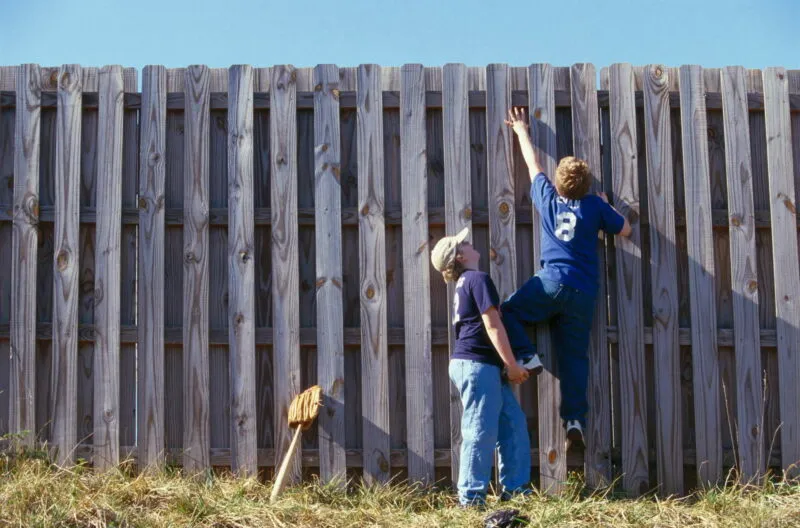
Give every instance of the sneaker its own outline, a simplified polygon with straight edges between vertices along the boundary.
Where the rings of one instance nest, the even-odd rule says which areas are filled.
[[[578,420],[569,420],[566,426],[567,431],[566,435],[567,439],[567,450],[574,449],[583,450],[585,446],[583,431],[581,424]]]
[[[540,374],[543,370],[543,365],[537,353],[535,355],[526,358],[520,359],[518,362],[519,365],[528,370],[529,374],[535,376]]]

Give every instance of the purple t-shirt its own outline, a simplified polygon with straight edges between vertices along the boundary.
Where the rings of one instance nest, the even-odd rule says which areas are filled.
[[[595,293],[598,282],[598,232],[602,230],[610,234],[618,234],[624,226],[624,218],[598,196],[593,194],[588,194],[579,200],[569,200],[558,195],[555,188],[543,172],[535,176],[531,188],[531,198],[541,217],[541,275],[550,280],[564,284],[585,292]]]
[[[472,360],[502,367],[503,363],[499,355],[490,341],[482,320],[482,314],[490,308],[499,306],[499,295],[493,282],[487,273],[475,270],[465,270],[457,280],[453,302],[453,322],[456,340],[453,358]]]

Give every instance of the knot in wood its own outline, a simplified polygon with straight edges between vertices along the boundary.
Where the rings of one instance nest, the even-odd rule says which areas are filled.
[[[67,268],[69,264],[69,252],[66,250],[62,250],[57,254],[56,265],[58,272],[64,272]]]
[[[777,76],[779,80],[783,80],[785,76],[783,72],[778,72]]]
[[[366,297],[369,299],[373,299],[375,292],[374,288],[372,286],[368,286],[366,290]]]
[[[320,147],[322,152],[326,152],[328,150],[329,146],[327,143],[323,143]]]
[[[656,79],[660,79],[661,78],[663,74],[663,70],[661,66],[657,66],[654,71],[654,77],[655,75]]]
[[[747,287],[748,293],[752,294],[756,292],[758,288],[758,284],[756,280],[755,280],[750,279],[747,283]]]
[[[59,71],[55,70],[51,72],[51,73],[49,81],[52,86],[56,86],[58,82],[58,72]]]
[[[501,202],[498,208],[500,213],[504,216],[508,215],[508,214],[510,210],[509,206],[507,202]]]
[[[184,256],[185,263],[190,264],[198,262],[199,260],[195,254],[193,252],[189,251],[190,252],[186,252],[185,257]]]
[[[555,449],[551,449],[548,453],[548,463],[552,465],[553,463],[554,465],[557,459],[557,452]]]
[[[239,257],[241,261],[246,263],[249,259],[249,255],[247,251],[242,251],[239,253]]]
[[[494,248],[491,248],[489,252],[490,260],[494,261],[497,260],[498,255]]]
[[[536,108],[535,109],[533,115],[535,119],[540,120],[542,115],[542,109],[538,107]]]
[[[279,155],[276,160],[277,165],[281,165],[286,164],[286,159],[284,155]]]
[[[759,434],[759,427],[757,426],[753,426],[751,430],[751,434],[753,438],[757,438]]]
[[[737,227],[741,226],[742,219],[741,215],[732,215],[730,218],[730,222],[732,226]]]
[[[315,85],[314,90],[316,92],[321,92],[323,87],[322,83],[317,83],[319,84]]]
[[[465,207],[463,211],[463,215],[465,219],[470,220],[472,217],[472,211],[471,207]]]
[[[363,216],[367,216],[369,214],[370,210],[369,206],[370,205],[366,204],[362,207],[361,211],[361,215]]]
[[[61,75],[60,82],[61,87],[66,88],[69,84],[71,80],[71,76],[69,72],[65,72]]]
[[[338,100],[340,96],[340,90],[335,88],[331,90],[331,93],[334,99]]]
[[[239,325],[243,324],[245,320],[245,316],[241,313],[237,313],[234,318],[234,324]]]
[[[141,197],[138,202],[140,210],[141,209],[146,209],[147,207],[147,202],[145,198]]]

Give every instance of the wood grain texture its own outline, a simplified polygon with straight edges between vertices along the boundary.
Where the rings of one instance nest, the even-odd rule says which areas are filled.
[[[362,415],[364,478],[368,484],[387,482],[391,478],[390,455],[389,379],[387,321],[386,250],[384,212],[384,138],[381,79],[383,70],[378,65],[362,65],[358,67],[357,152],[359,172],[358,184],[360,297],[361,369]]]
[[[315,93],[314,124],[316,275],[316,306],[318,337],[317,360],[317,381],[323,390],[325,407],[319,418],[320,475],[323,482],[342,479],[346,471],[345,450],[345,395],[343,333],[341,191],[341,154],[339,104],[339,69],[334,65],[319,65],[314,69],[313,78]]]
[[[630,237],[616,237],[616,276],[617,280],[620,372],[622,433],[623,485],[629,495],[635,496],[646,492],[649,487],[647,448],[646,386],[644,356],[642,275],[639,190],[638,185],[637,162],[636,119],[634,101],[634,77],[632,67],[628,64],[614,64],[609,68],[611,103],[610,109],[612,142],[611,153],[614,202],[619,212],[629,220],[632,230]]]
[[[230,68],[228,88],[230,93],[230,105],[228,111],[228,193],[229,215],[228,246],[228,282],[229,286],[228,321],[230,342],[229,353],[229,364],[231,399],[231,468],[240,475],[255,475],[257,471],[257,432],[255,322],[255,251],[253,209],[254,196],[253,133],[253,107],[254,71],[250,65],[237,65]]]
[[[645,131],[650,248],[650,263],[653,324],[653,347],[655,380],[657,469],[659,492],[664,496],[682,493],[684,484],[682,434],[680,350],[678,336],[678,277],[675,220],[675,193],[674,189],[669,91],[672,80],[671,72],[663,65],[654,64],[645,68],[643,79]]]
[[[764,447],[760,344],[759,337],[759,309],[757,259],[754,220],[753,179],[750,146],[749,124],[746,97],[746,71],[741,67],[729,67],[721,70],[723,105],[728,207],[730,220],[729,232],[734,324],[737,409],[736,440],[740,475],[747,481],[758,480],[764,471]]]
[[[503,64],[489,64],[486,70],[487,92],[487,111],[486,115],[487,137],[487,174],[488,180],[490,244],[489,255],[491,276],[497,288],[501,300],[507,299],[516,289],[516,248],[515,231],[516,227],[514,202],[515,198],[513,171],[512,131],[504,122],[511,104],[511,88],[508,65]]]
[[[123,71],[121,66],[106,66],[99,72],[99,106],[97,144],[97,201],[98,214],[103,220],[96,225],[95,281],[94,288],[94,313],[97,338],[94,344],[94,426],[93,443],[95,448],[93,461],[95,468],[106,469],[114,467],[119,463],[120,427],[120,364],[121,250],[122,228],[121,220],[122,198],[123,124]]]
[[[183,465],[191,475],[208,469],[210,465],[208,454],[210,446],[209,374],[209,347],[208,340],[209,318],[209,204],[210,76],[209,68],[203,64],[186,67],[184,74],[184,89],[186,105],[184,110],[183,189],[184,198],[183,253],[183,371]]]
[[[589,412],[587,416],[585,471],[587,484],[592,487],[598,487],[611,482],[611,466],[609,457],[611,448],[611,389],[606,328],[608,317],[605,277],[605,243],[598,242],[600,277],[591,335],[588,393]],[[585,160],[595,177],[592,191],[602,191],[601,173],[599,115],[597,101],[595,66],[588,63],[574,64],[570,70],[570,84],[572,100],[572,123],[574,155]]]
[[[455,234],[466,228],[472,229],[472,211],[469,118],[468,99],[468,69],[462,64],[446,64],[443,69],[443,135],[445,194],[445,234]],[[458,389],[449,381],[450,446],[453,457],[451,468],[451,478],[453,483],[457,483],[459,479],[460,451],[462,439],[461,428],[462,405]],[[455,336],[452,321],[454,316],[452,303],[455,293],[454,284],[450,283],[447,289],[447,322],[449,351],[451,356],[455,349]]]
[[[782,68],[766,68],[763,72],[768,169],[776,311],[776,332],[778,350],[780,407],[781,413],[781,445],[782,467],[794,477],[800,473],[800,415],[797,411],[800,404],[800,358],[797,353],[800,348],[800,265],[795,218],[797,214],[796,191],[792,163],[792,141],[788,103],[788,85],[786,71]]]
[[[551,341],[549,324],[541,324],[536,326],[536,346],[546,369],[537,378],[538,395],[540,488],[548,494],[558,494],[563,491],[566,480],[566,435],[559,413],[561,398],[560,380],[557,374],[557,363]],[[554,91],[554,68],[549,64],[533,64],[528,68],[529,108],[531,140],[538,160],[548,177],[553,177],[557,166],[556,117]],[[541,258],[542,233],[540,215],[533,207],[532,241],[534,269],[538,269]]]
[[[293,397],[300,392],[299,301],[297,293],[299,286],[297,205],[297,157],[296,78],[295,69],[291,66],[274,66],[272,72],[270,91],[272,109],[270,116],[272,236],[272,276],[273,322],[274,425],[276,453],[283,458],[291,442],[291,432],[288,427],[288,409]],[[301,458],[295,456],[288,477],[290,483],[300,480]]]
[[[18,67],[16,88],[17,106],[15,116],[13,207],[12,247],[11,252],[11,327],[9,365],[9,401],[8,432],[17,434],[26,432],[19,440],[25,446],[33,446],[36,431],[35,412],[36,377],[36,280],[39,236],[37,227],[39,219],[39,168],[41,112],[40,108],[41,94],[40,67],[34,63]]]
[[[167,71],[163,66],[145,66],[142,76],[142,111],[140,120],[139,205],[140,210],[139,229],[139,249],[138,336],[138,425],[137,444],[139,448],[139,465],[144,469],[162,464],[165,445],[164,424],[164,254],[165,228],[164,222],[165,188],[166,118]]]
[[[689,286],[690,294],[692,357],[695,423],[695,436],[698,459],[697,472],[698,482],[702,484],[718,482],[722,474],[719,386],[719,371],[716,332],[708,330],[716,327],[716,308],[713,295],[715,276],[712,232],[711,227],[711,196],[703,72],[700,66],[682,66],[680,70],[680,84],[684,188],[687,211],[694,211],[687,218],[687,241],[689,264]]]
[[[56,191],[54,241],[54,274],[53,335],[51,389],[52,422],[51,427],[51,443],[57,451],[57,464],[67,464],[72,461],[77,439],[77,335],[73,330],[78,322],[79,234],[79,219],[81,112],[82,81],[80,65],[66,65],[59,68],[55,184]]]
[[[401,111],[400,126],[402,207],[403,211],[402,253],[405,335],[405,362],[407,441],[409,452],[408,477],[411,482],[431,483],[434,479],[433,397],[431,355],[430,273],[427,198],[425,107],[425,88],[422,65],[406,64],[401,69]]]

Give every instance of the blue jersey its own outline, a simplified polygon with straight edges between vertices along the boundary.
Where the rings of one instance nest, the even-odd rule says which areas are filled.
[[[452,357],[496,365],[502,367],[503,362],[490,340],[483,323],[482,316],[490,307],[499,307],[499,295],[493,282],[487,273],[475,270],[465,270],[457,280],[453,302],[453,323],[456,341]]]
[[[618,234],[624,226],[624,218],[597,195],[588,194],[579,200],[572,200],[561,197],[544,173],[540,173],[535,176],[531,188],[531,198],[541,217],[541,276],[586,292],[595,293],[598,283],[598,232],[602,230],[610,234]]]

